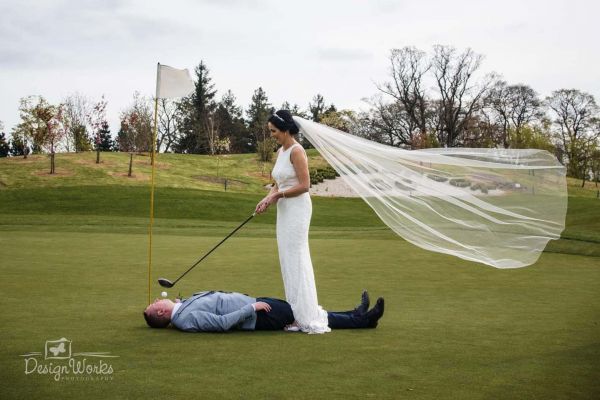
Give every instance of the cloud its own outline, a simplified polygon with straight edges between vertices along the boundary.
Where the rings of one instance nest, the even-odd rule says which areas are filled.
[[[252,8],[267,5],[268,1],[264,0],[202,0],[199,2],[206,4],[218,7],[235,8],[239,7]]]
[[[26,2],[25,6],[15,3],[0,5],[0,12],[5,22],[0,27],[0,35],[3,39],[0,45],[0,65],[9,68],[36,69],[44,69],[67,65],[80,68],[99,63],[112,64],[121,62],[123,58],[131,57],[148,49],[165,47],[182,37],[199,37],[201,30],[178,23],[158,14],[150,17],[136,11],[134,2],[122,0],[112,0],[100,2],[86,0],[55,2],[39,7]]]
[[[319,48],[317,51],[317,57],[322,60],[333,61],[347,62],[348,61],[360,61],[372,58],[373,56],[370,52],[363,49],[341,48]]]

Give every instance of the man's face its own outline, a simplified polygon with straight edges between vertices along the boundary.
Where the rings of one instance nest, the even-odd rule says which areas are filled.
[[[145,311],[146,313],[161,316],[165,314],[170,313],[172,308],[171,304],[172,304],[171,300],[167,299],[155,299],[155,301],[147,307]]]

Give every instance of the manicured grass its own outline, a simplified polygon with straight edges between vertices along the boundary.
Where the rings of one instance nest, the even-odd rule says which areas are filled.
[[[0,329],[2,366],[3,398],[154,398],[158,397],[239,398],[403,398],[435,399],[592,398],[600,389],[596,374],[599,359],[598,328],[600,277],[598,258],[547,253],[535,266],[518,270],[502,271],[423,251],[401,240],[370,240],[350,238],[311,239],[311,247],[321,303],[329,310],[353,308],[363,287],[369,288],[373,296],[386,296],[386,314],[376,331],[338,331],[323,336],[277,333],[184,334],[171,329],[162,331],[146,328],[140,313],[146,302],[146,235],[133,234],[58,232],[2,231],[0,237],[4,251],[2,267],[5,320]],[[283,296],[274,237],[235,237],[170,292],[170,296],[206,289],[233,290],[256,295]],[[49,376],[25,376],[22,354],[43,350],[44,341],[64,337],[73,341],[74,351],[108,351],[120,358],[110,359],[115,371],[111,382],[53,382]],[[214,237],[156,235],[154,276],[176,276],[215,241]],[[157,296],[161,289],[155,284],[152,295]]]
[[[0,271],[3,280],[3,322],[0,326],[0,375],[2,399],[185,398],[278,399],[364,398],[389,399],[588,399],[599,397],[600,335],[600,200],[570,187],[569,210],[563,239],[551,242],[535,266],[505,271],[419,249],[389,231],[362,200],[314,198],[310,245],[321,305],[332,311],[354,308],[364,287],[386,299],[386,314],[376,330],[338,331],[325,335],[287,334],[283,332],[233,332],[226,334],[185,334],[172,329],[158,330],[147,328],[140,313],[147,303],[147,241],[148,187],[74,175],[72,182],[39,183],[30,174],[12,181],[4,175],[0,179],[10,184],[0,191]],[[164,290],[154,283],[157,276],[176,277],[250,214],[263,193],[258,182],[254,188],[235,193],[159,184],[157,191],[152,296]],[[209,288],[236,291],[258,296],[284,297],[275,239],[275,209],[249,223],[168,293],[171,297]],[[109,352],[120,357],[106,360],[115,368],[111,381],[53,381],[50,376],[24,373],[24,353],[44,350],[44,341],[63,337],[73,340],[73,352]]]

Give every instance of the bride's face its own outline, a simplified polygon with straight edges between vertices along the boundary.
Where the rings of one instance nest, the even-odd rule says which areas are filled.
[[[286,134],[287,133],[280,130],[274,125],[270,122],[268,122],[268,128],[270,132],[271,137],[275,139],[279,144],[283,144]]]

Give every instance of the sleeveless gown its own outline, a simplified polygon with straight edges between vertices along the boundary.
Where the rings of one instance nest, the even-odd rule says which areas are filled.
[[[309,193],[307,192],[299,196],[287,198],[280,198],[276,204],[277,208],[277,215],[276,232],[281,269],[287,302],[290,304],[296,321],[301,331],[311,334],[324,333],[329,332],[327,312],[320,307],[318,303],[313,268],[309,249],[308,236],[312,210],[312,204]],[[281,147],[272,173],[280,191],[288,189],[299,183],[295,170],[290,160],[292,148],[300,145],[296,143],[286,150]]]

